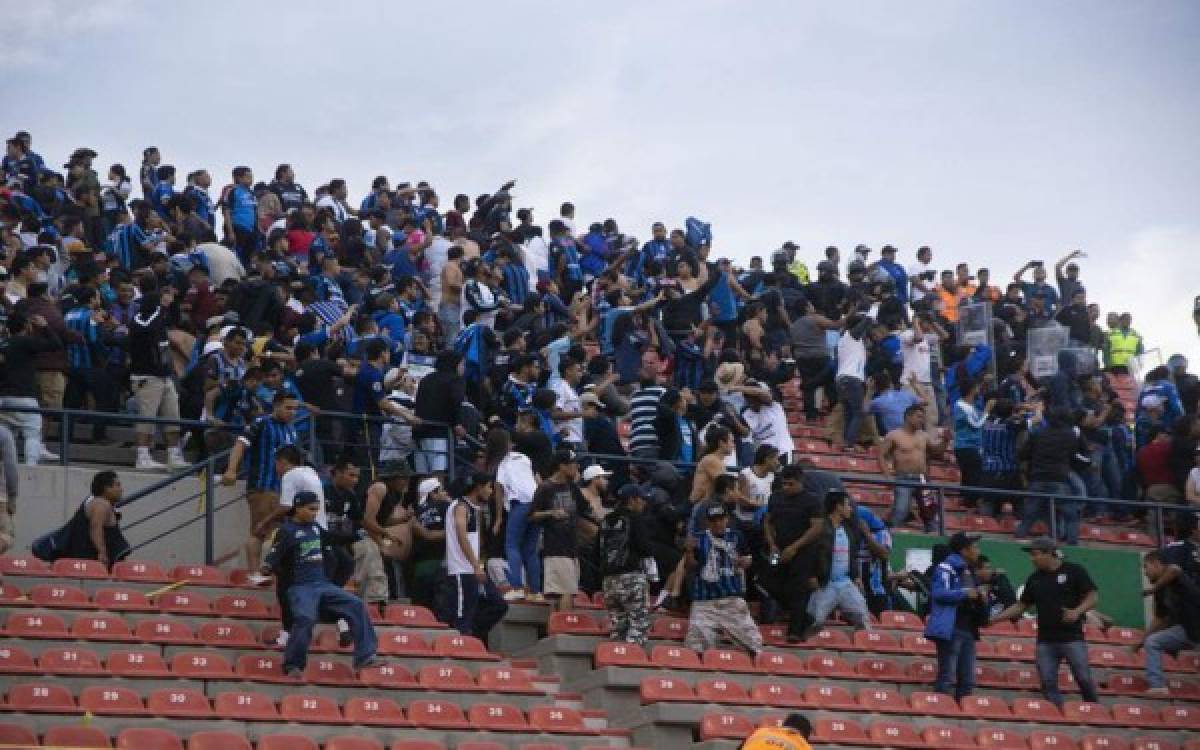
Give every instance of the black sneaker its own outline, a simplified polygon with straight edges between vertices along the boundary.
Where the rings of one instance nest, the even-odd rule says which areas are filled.
[[[298,667],[287,667],[284,671],[285,678],[286,677],[299,680],[303,678],[303,670]]]
[[[343,631],[339,631],[338,642],[339,647],[343,648],[347,648],[353,645],[353,634],[348,630]]]
[[[357,666],[358,670],[384,666],[387,664],[386,660],[376,655],[369,658],[361,664]]]

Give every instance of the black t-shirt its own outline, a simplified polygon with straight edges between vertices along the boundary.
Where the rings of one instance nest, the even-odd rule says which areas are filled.
[[[553,447],[547,435],[540,431],[523,432],[518,430],[512,433],[512,441],[515,449],[529,458],[535,472],[540,476],[546,477],[550,472],[549,468],[553,457]]]
[[[342,375],[340,367],[335,361],[324,359],[310,359],[300,364],[296,369],[294,378],[297,386],[305,401],[324,410],[338,410],[335,378]]]
[[[1027,580],[1019,601],[1037,608],[1038,641],[1060,643],[1083,640],[1083,629],[1085,617],[1080,617],[1073,623],[1066,623],[1061,619],[1064,609],[1077,607],[1087,594],[1097,588],[1085,568],[1064,560],[1056,571],[1035,570]]]
[[[449,501],[439,501],[427,499],[416,506],[415,517],[418,524],[428,531],[445,531],[446,525],[446,515],[449,505]],[[413,558],[415,562],[431,560],[442,560],[445,556],[445,540],[426,540],[414,534],[414,545]]]
[[[324,489],[327,513],[331,516],[344,517],[352,521],[357,525],[361,524],[364,513],[364,501],[354,489],[343,489],[329,483]]]
[[[785,496],[780,493],[773,494],[769,500],[767,514],[773,528],[776,544],[781,549],[796,541],[810,528],[812,519],[821,513],[820,505],[814,496],[807,492],[803,491],[797,495]]]
[[[539,521],[543,529],[543,556],[548,557],[575,557],[577,552],[576,533],[577,519],[581,516],[590,516],[589,510],[586,506],[586,501],[570,484],[551,482],[547,482],[542,484],[534,494],[531,511],[536,513],[559,509],[567,511],[568,517],[562,520],[550,518],[546,518]]]
[[[1167,565],[1174,565],[1180,568],[1182,572],[1196,582],[1200,584],[1200,545],[1185,540],[1172,543],[1163,548],[1163,562]]]

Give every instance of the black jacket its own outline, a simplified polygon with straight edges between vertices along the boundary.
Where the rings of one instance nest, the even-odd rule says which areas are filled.
[[[811,547],[812,575],[816,577],[820,586],[828,585],[831,575],[832,557],[835,535],[835,527],[827,517],[823,520],[821,533]],[[850,563],[850,574],[853,579],[855,572],[854,561],[858,558],[863,542],[861,532],[854,518],[842,522],[841,526],[846,532],[849,542],[848,559]]]
[[[459,409],[465,398],[465,379],[456,373],[440,372],[436,371],[423,377],[418,387],[415,399],[414,412],[416,416],[425,422],[434,422],[453,426],[459,424]],[[446,428],[442,426],[432,426],[418,425],[414,430],[414,437],[418,439],[446,437]]]
[[[659,442],[659,459],[669,461],[676,461],[684,438],[679,427],[675,412],[664,406],[660,403],[654,422],[654,426]],[[698,443],[695,426],[691,421],[687,420],[684,427],[690,431],[691,441],[693,448],[693,461],[698,460],[700,447]]]
[[[610,513],[602,520],[600,527],[602,575],[619,575],[627,573],[642,572],[642,559],[652,556],[646,513],[634,514],[622,506]],[[607,530],[614,528],[619,524],[628,524],[628,544],[624,562],[611,568],[604,564],[603,549],[603,536]]]
[[[171,374],[169,351],[169,343],[167,335],[168,311],[160,306],[154,298],[148,296],[144,299],[140,309],[130,320],[129,327],[130,374],[136,376],[166,376]]]

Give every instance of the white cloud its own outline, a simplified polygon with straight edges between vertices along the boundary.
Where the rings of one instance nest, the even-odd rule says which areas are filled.
[[[92,61],[70,61],[71,48],[91,35],[109,30],[129,21],[133,15],[134,5],[133,0],[104,0],[100,2],[77,2],[73,0],[38,0],[34,2],[10,0],[0,5],[0,15],[4,24],[4,44],[0,46],[0,72],[43,67],[62,68],[71,63],[90,65]]]

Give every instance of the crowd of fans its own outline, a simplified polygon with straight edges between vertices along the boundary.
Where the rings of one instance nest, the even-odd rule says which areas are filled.
[[[646,638],[648,606],[692,607],[688,645],[710,646],[721,630],[752,653],[763,646],[748,601],[761,621],[788,620],[788,641],[805,639],[835,611],[862,628],[873,613],[909,605],[897,589],[923,584],[888,567],[890,531],[914,520],[931,532],[943,507],[940,495],[924,488],[932,462],[954,456],[969,512],[1019,518],[1018,538],[1043,521],[1067,544],[1076,544],[1082,522],[1153,523],[1140,500],[1200,506],[1200,385],[1181,356],[1147,372],[1132,415],[1104,375],[1138,367],[1145,347],[1128,313],[1102,314],[1085,289],[1077,250],[1053,264],[1030,260],[1002,287],[986,268],[939,264],[926,246],[906,265],[896,247],[826,248],[812,273],[791,241],[740,268],[721,252],[709,224],[691,217],[675,230],[656,222],[642,243],[612,220],[579,223],[569,202],[543,228],[530,208],[515,208],[515,181],[475,197],[456,194],[445,208],[434,185],[377,179],[357,204],[340,178],[307,192],[286,163],[264,184],[242,165],[214,198],[206,169],[182,173],[148,147],[137,173],[114,163],[100,180],[91,148],[76,149],[60,172],[35,153],[28,133],[7,140],[0,203],[0,308],[5,316],[3,418],[19,435],[26,463],[58,460],[42,443],[42,415],[33,409],[90,408],[90,440],[110,443],[108,429],[131,415],[185,420],[182,427],[137,423],[136,466],[144,470],[185,467],[189,456],[229,453],[223,481],[245,480],[251,515],[243,563],[259,569],[265,540],[283,518],[330,533],[334,583],[351,580],[368,606],[402,596],[433,607],[460,630],[484,636],[511,601],[549,599],[565,610],[576,594],[603,591],[618,636],[638,643]],[[902,482],[884,519],[850,500],[837,476],[806,465],[791,436],[784,390],[797,383],[805,422],[823,426],[834,449],[878,460],[878,471]],[[313,545],[277,551],[270,560],[312,565]],[[327,587],[305,572],[314,593],[302,602],[306,620]]]

